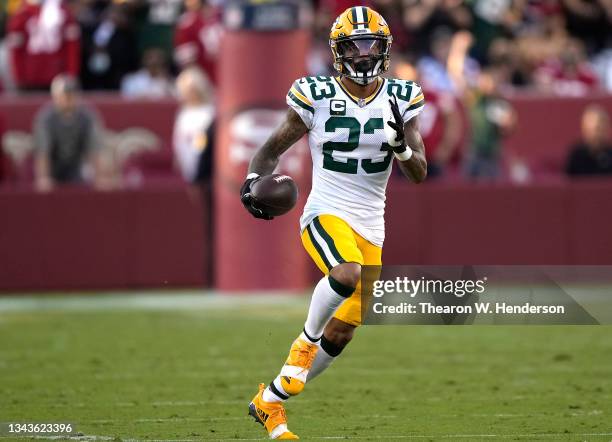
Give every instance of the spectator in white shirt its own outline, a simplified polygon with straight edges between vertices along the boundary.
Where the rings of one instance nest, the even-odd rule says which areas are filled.
[[[200,69],[193,67],[185,70],[179,75],[176,81],[176,85],[181,106],[175,121],[173,137],[173,146],[176,164],[181,174],[186,181],[193,182],[205,180],[210,177],[212,164],[212,141],[214,134],[213,123],[215,112],[213,102],[211,83],[206,76]]]
[[[161,49],[155,48],[151,48],[146,50],[143,56],[143,68],[136,72],[125,76],[122,81],[121,86],[121,92],[124,97],[131,98],[148,98],[153,99],[174,96],[174,89],[165,53]]]

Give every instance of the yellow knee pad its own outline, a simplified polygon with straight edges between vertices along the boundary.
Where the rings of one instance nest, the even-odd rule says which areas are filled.
[[[281,376],[281,385],[283,389],[288,395],[293,396],[297,395],[302,392],[303,388],[304,390],[305,383],[295,378],[287,376]]]

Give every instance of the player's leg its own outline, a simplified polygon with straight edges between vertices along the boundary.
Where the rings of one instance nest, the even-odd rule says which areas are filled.
[[[303,233],[302,240],[306,250],[325,275],[315,287],[303,331],[292,344],[289,355],[279,375],[273,381],[264,393],[264,398],[278,401],[285,400],[289,397],[298,394],[303,390],[307,377],[320,346],[320,340],[326,325],[344,301],[352,296],[360,279],[360,273],[363,257],[358,247],[353,231],[345,221],[331,215],[323,215],[314,219]]]
[[[302,391],[310,369],[318,351],[320,338],[326,325],[343,302],[353,294],[360,277],[360,268],[363,258],[357,246],[352,230],[347,223],[336,217],[324,215],[315,219],[304,231],[302,237],[304,246],[315,262],[325,275],[315,287],[303,331],[291,345],[289,355],[279,374],[266,389],[261,389],[250,405],[250,414],[268,430],[271,438],[290,438],[295,435],[287,430],[282,402]],[[275,417],[272,421],[266,416],[273,412]]]
[[[347,301],[343,303],[334,316],[325,327],[324,333],[320,340],[319,349],[308,374],[307,381],[309,382],[330,366],[352,339],[356,328],[361,324],[361,283],[356,284],[356,289],[354,293]],[[355,232],[355,237],[358,247],[362,254],[364,261],[364,265],[381,265],[381,261],[382,249],[369,242]]]
[[[337,265],[331,269],[328,276],[322,278],[315,288],[311,301],[307,318],[304,327],[304,333],[311,342],[317,342],[321,339],[325,327],[340,305],[353,294],[360,279],[361,267],[360,263],[350,262],[345,262]]]
[[[334,355],[338,347],[322,335],[340,305],[354,293],[360,273],[360,264],[349,262],[339,264],[332,268],[328,275],[322,278],[316,286],[312,296],[307,317],[303,331],[292,344],[288,357],[280,373],[264,392],[264,400],[275,402],[282,401],[300,393],[303,389],[320,348]],[[334,337],[338,334],[331,331]]]
[[[352,340],[356,326],[349,324],[334,317],[332,317],[325,328],[324,333],[319,342],[319,349],[317,353],[307,377],[307,382],[309,382],[329,367],[333,361],[337,358],[346,346]]]

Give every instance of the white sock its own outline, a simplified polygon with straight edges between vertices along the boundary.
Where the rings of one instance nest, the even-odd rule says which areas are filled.
[[[273,381],[264,391],[262,397],[265,402],[283,402],[289,398],[289,396],[282,387],[282,386],[279,374]],[[276,388],[276,392],[272,390]]]
[[[318,341],[321,337],[325,326],[342,303],[354,292],[354,288],[343,285],[331,277],[326,276],[319,281],[312,296],[307,319],[304,328],[304,332],[299,336],[303,339]],[[263,391],[262,398],[265,402],[282,402],[288,399],[289,396],[282,387],[281,380],[281,375],[290,376],[295,377],[295,367],[288,366],[284,365],[279,376]],[[331,362],[334,358],[330,356],[323,350],[320,347],[313,363],[313,369],[317,364],[317,360],[319,360],[320,367],[314,375],[307,374],[302,370],[304,378],[300,379],[304,383],[309,379],[321,373]],[[319,358],[318,354],[324,354]],[[284,371],[291,370],[291,373]]]
[[[330,355],[321,348],[319,340],[319,349],[314,360],[311,368],[308,373],[307,382],[311,381],[329,367],[329,365],[337,358]]]
[[[319,281],[314,290],[309,309],[308,316],[305,323],[304,330],[308,337],[316,341],[322,336],[324,328],[341,304],[346,299],[353,293],[354,289],[346,286],[336,281],[332,277],[326,276]]]

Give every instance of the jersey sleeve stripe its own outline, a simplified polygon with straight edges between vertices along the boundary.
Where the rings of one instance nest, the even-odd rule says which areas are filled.
[[[425,94],[421,93],[409,102],[409,105],[412,105],[417,103],[423,100],[424,100],[424,95]]]
[[[294,95],[307,104],[312,106],[312,102],[298,89],[295,87],[294,86],[291,90],[292,93],[294,93]]]
[[[335,259],[338,263],[342,263],[346,262],[342,257],[339,252],[332,238],[325,230],[320,222],[319,218],[317,217],[313,219],[313,224],[316,230],[326,243]]]
[[[425,104],[425,101],[423,100],[420,101],[414,104],[409,106],[406,110],[407,111],[411,111],[417,109],[421,107]]]
[[[314,114],[314,108],[311,106],[302,101],[290,90],[288,94],[288,97],[295,103],[299,106],[308,111]]]
[[[306,98],[306,95],[299,84],[299,80],[297,80],[293,83],[292,88],[293,89],[295,89]]]

